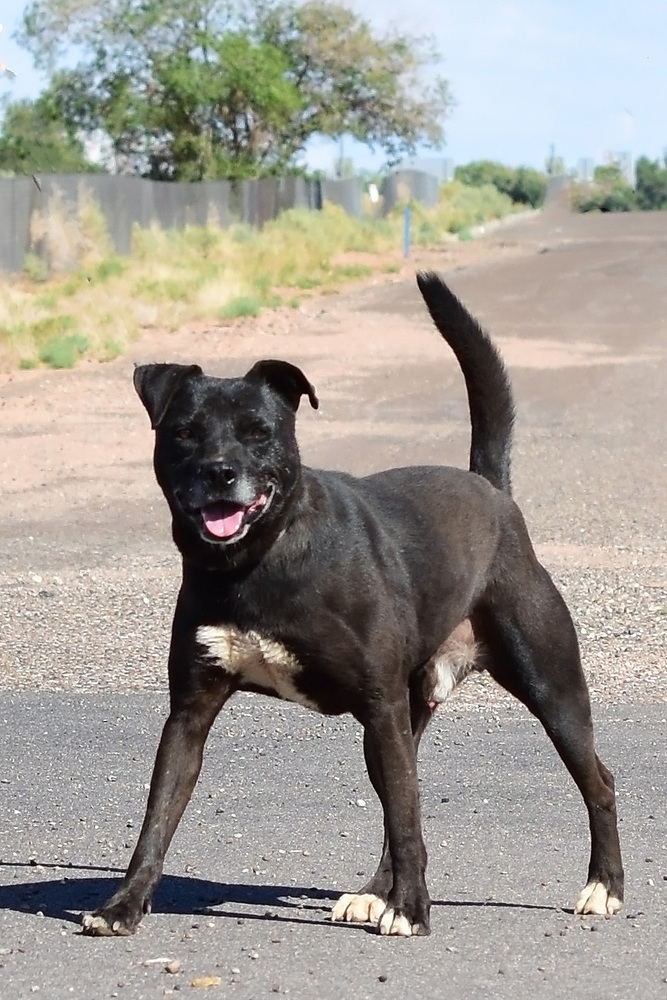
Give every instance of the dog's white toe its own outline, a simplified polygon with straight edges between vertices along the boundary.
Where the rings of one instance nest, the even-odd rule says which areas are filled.
[[[597,915],[609,917],[618,912],[622,906],[622,902],[616,896],[612,895],[602,882],[591,882],[584,889],[579,896],[575,905],[575,913],[583,915]]]
[[[332,921],[342,921],[360,923],[376,923],[386,908],[386,901],[373,894],[367,893],[358,894],[346,893],[339,898],[333,908],[331,916]]]
[[[379,922],[379,933],[382,935],[409,937],[413,935],[413,928],[408,919],[403,915],[399,914],[391,907],[386,907]]]
[[[114,936],[115,932],[108,924],[104,917],[90,913],[85,913],[82,918],[82,925],[84,933],[97,936]]]

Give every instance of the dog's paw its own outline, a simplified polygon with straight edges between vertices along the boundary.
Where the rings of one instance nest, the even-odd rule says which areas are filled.
[[[386,906],[378,924],[378,930],[381,935],[386,935],[406,937],[415,936],[425,936],[430,934],[430,929],[427,924],[419,922],[412,922],[404,915],[391,906]]]
[[[128,936],[134,933],[134,928],[129,928],[123,925],[121,921],[117,919],[109,923],[103,915],[98,913],[86,913],[82,915],[82,934],[92,936]]]
[[[150,912],[150,903],[133,905],[125,899],[114,903],[111,901],[93,913],[83,913],[81,922],[83,934],[91,936],[128,936],[134,934],[144,914]]]
[[[610,891],[601,881],[591,881],[584,889],[579,896],[575,905],[575,913],[583,915],[597,915],[609,917],[618,912],[622,906],[622,901],[614,895]]]
[[[363,893],[359,894],[345,893],[337,901],[333,908],[331,916],[332,921],[342,921],[360,923],[377,923],[386,908],[386,901],[372,893]]]

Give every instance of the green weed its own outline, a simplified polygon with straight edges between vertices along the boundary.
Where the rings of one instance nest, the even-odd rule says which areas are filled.
[[[122,344],[118,341],[112,338],[106,338],[102,344],[102,350],[100,356],[100,360],[106,362],[111,361],[122,355],[124,349]]]
[[[89,345],[88,339],[78,334],[51,338],[39,349],[38,357],[41,362],[55,369],[73,368],[86,351]]]
[[[94,277],[100,281],[104,281],[112,277],[119,277],[123,275],[128,267],[128,262],[117,257],[111,257],[103,260],[94,268]]]
[[[31,253],[25,255],[23,269],[25,274],[28,279],[36,283],[41,283],[46,281],[49,276],[49,269],[47,263],[38,255]]]
[[[58,300],[57,296],[52,292],[46,292],[37,297],[35,301],[36,306],[40,309],[48,310],[52,310],[56,308]]]
[[[244,317],[255,317],[260,315],[262,304],[259,298],[252,296],[238,296],[231,299],[222,307],[218,310],[218,317],[222,319],[234,319]]]
[[[84,276],[79,277],[75,277],[64,281],[60,287],[60,290],[63,296],[69,297],[73,296],[79,292],[82,286],[88,279]]]
[[[274,282],[271,274],[265,272],[254,277],[252,281],[253,288],[262,299],[266,299],[270,294]]]
[[[335,277],[343,280],[367,277],[372,276],[373,270],[370,266],[362,264],[353,264],[349,265],[341,266],[335,268]]]
[[[322,285],[323,281],[321,277],[313,275],[299,275],[293,277],[290,281],[286,282],[287,286],[306,290],[318,288]]]
[[[79,324],[77,318],[69,314],[59,314],[52,316],[48,316],[32,323],[29,328],[29,332],[36,341],[43,341],[50,338],[58,338],[64,335],[71,334],[77,331]]]

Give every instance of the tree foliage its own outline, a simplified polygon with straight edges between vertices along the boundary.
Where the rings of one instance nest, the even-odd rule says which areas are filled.
[[[636,201],[639,208],[667,210],[667,154],[665,154],[662,165],[659,161],[652,161],[646,157],[640,157],[636,164]]]
[[[7,103],[0,141],[0,173],[27,175],[44,172],[79,173],[98,169],[90,163],[85,154],[83,144],[73,131],[64,123],[56,105],[48,94],[35,101],[24,100]]]
[[[597,211],[605,213],[612,212],[628,212],[637,208],[636,192],[628,182],[620,165],[613,163],[595,167],[592,185],[579,185],[575,187],[573,200],[574,206],[579,211],[584,213]]]
[[[82,135],[103,131],[110,139],[116,170],[172,179],[197,179],[281,172],[294,166],[312,135],[336,138],[349,134],[372,147],[382,149],[391,163],[423,144],[437,148],[443,143],[443,122],[452,103],[446,81],[426,71],[439,60],[430,39],[395,33],[378,37],[368,22],[335,0],[108,0],[33,0],[26,10],[20,40],[30,49],[38,65],[53,72],[73,49],[80,56],[76,68],[62,68],[49,91],[67,127]]]
[[[455,178],[465,184],[476,187],[492,184],[502,193],[507,194],[514,202],[535,207],[541,205],[544,200],[546,188],[546,177],[537,170],[525,167],[513,168],[493,161],[483,160],[473,162],[455,169]]]
[[[599,211],[608,212],[643,210],[667,210],[667,154],[662,162],[653,161],[646,157],[641,157],[637,160],[635,173],[636,177],[634,189],[627,179],[618,163],[595,167],[593,184],[579,184],[574,188],[573,205],[581,212]]]

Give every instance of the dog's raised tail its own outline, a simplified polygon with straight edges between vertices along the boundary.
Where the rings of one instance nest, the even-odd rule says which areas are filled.
[[[436,327],[453,351],[463,372],[467,389],[472,431],[469,470],[484,477],[499,489],[511,492],[511,452],[515,410],[510,380],[502,358],[489,336],[437,274],[433,272],[420,272],[417,276],[417,283]]]

